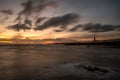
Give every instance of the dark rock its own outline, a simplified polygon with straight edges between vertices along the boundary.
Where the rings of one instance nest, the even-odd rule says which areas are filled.
[[[95,71],[104,73],[108,73],[109,71],[107,69],[103,69],[95,66],[89,66],[83,65],[79,65],[75,67],[80,69],[80,67],[88,71],[95,72]]]

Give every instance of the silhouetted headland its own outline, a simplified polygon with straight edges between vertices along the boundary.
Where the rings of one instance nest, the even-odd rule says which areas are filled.
[[[63,44],[67,46],[80,46],[85,45],[89,47],[90,46],[104,46],[115,47],[119,47],[120,49],[120,39],[113,39],[111,40],[106,40],[98,41],[84,42],[78,42],[64,43],[55,43],[58,44]]]

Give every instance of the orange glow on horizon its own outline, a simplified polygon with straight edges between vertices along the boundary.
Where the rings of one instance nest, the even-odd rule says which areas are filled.
[[[56,42],[52,41],[44,41],[46,42],[41,42],[41,44],[54,44]]]
[[[41,44],[39,43],[44,44],[51,44],[55,43],[54,40],[49,40],[50,39],[57,39],[61,38],[62,39],[66,38],[67,40],[67,38],[72,40],[73,39],[77,41],[83,41],[81,42],[86,41],[91,41],[93,40],[93,36],[91,36],[92,34],[91,35],[87,37],[83,37],[84,34],[85,36],[90,33],[82,32],[76,33],[62,32],[58,32],[60,33],[53,32],[53,29],[51,28],[49,29],[48,29],[41,31],[36,31],[32,30],[26,31],[22,31],[22,30],[18,32],[13,30],[4,29],[0,31],[0,40],[2,39],[3,40],[8,39],[11,41],[6,42],[8,41],[2,41],[2,42],[0,41],[1,43],[15,43],[11,40],[18,39],[19,40],[24,39],[26,41],[27,39],[32,40],[41,40],[43,41],[38,43]],[[100,37],[99,35],[95,37],[98,39],[96,40],[105,40],[117,38],[118,37],[110,36],[106,36],[108,37],[104,36]],[[79,36],[75,38],[74,37],[72,38],[72,36]],[[44,40],[44,39],[48,39],[48,40]],[[71,38],[69,38],[70,36]],[[34,44],[33,42],[32,44]]]
[[[5,43],[13,44],[13,42],[11,41],[0,41],[0,44],[7,44]]]

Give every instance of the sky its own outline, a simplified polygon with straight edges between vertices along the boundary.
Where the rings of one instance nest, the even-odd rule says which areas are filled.
[[[40,40],[47,39],[61,39],[69,41],[73,40],[78,41],[83,41],[90,40],[92,39],[94,35],[96,35],[98,39],[103,39],[101,40],[107,39],[120,38],[120,8],[120,4],[119,6],[120,0],[0,0],[0,38],[9,39],[27,39],[25,38],[34,39],[42,39]]]

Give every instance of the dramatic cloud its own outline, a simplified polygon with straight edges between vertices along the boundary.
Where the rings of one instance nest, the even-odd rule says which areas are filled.
[[[96,32],[103,32],[116,31],[120,29],[120,25],[109,25],[95,24],[89,23],[87,24],[83,27],[82,28],[83,31]]]
[[[43,17],[39,17],[39,16],[41,13],[43,11],[50,7],[55,8],[58,6],[56,2],[55,1],[41,0],[27,0],[27,1],[22,3],[21,5],[23,8],[18,14],[17,18],[14,20],[15,24],[11,26],[7,27],[10,29],[12,29],[16,31],[24,30],[28,30],[32,28],[32,23],[35,27],[34,30],[42,30],[47,29],[52,27],[53,28],[60,28],[58,29],[52,30],[55,32],[60,32],[67,31],[72,32],[83,31],[87,31],[92,33],[97,32],[103,32],[116,31],[120,31],[120,25],[106,25],[90,23],[86,24],[80,24],[70,29],[67,27],[70,25],[72,25],[76,23],[81,19],[79,15],[74,13],[71,13],[60,16],[56,16],[51,18]],[[0,12],[4,13],[5,14],[13,15],[13,11],[9,9],[7,10],[1,10]],[[31,17],[32,15],[32,19]]]
[[[22,15],[27,15],[27,16],[31,14],[33,11],[33,4],[32,0],[28,0],[27,2],[24,2],[20,5],[23,6],[24,9],[19,13],[20,17]]]
[[[42,22],[46,19],[48,18],[46,17],[40,17],[42,18],[38,18],[35,23],[36,25],[41,23]]]
[[[70,32],[74,32],[77,31],[82,27],[84,26],[80,24],[78,25],[77,25],[69,30]]]
[[[29,0],[27,1],[22,3],[21,5],[23,8],[23,10],[19,12],[18,16],[15,21],[19,20],[21,17],[21,16],[25,16],[27,18],[34,13],[37,14],[39,14],[47,8],[49,7],[53,7],[56,8],[57,4],[55,1],[48,2],[47,0]],[[37,16],[37,15],[36,14],[36,16]]]
[[[31,26],[32,26],[32,21],[27,19],[25,19],[24,22],[24,24]]]
[[[32,21],[28,19],[25,19],[23,23],[19,22],[18,23],[11,26],[6,27],[9,29],[12,29],[16,31],[25,30],[23,31],[28,30],[30,30],[32,26]]]
[[[13,26],[9,26],[8,30],[9,29],[13,29],[17,31],[23,30],[27,30],[31,28],[33,23],[35,25],[42,24],[40,23],[46,19],[45,17],[39,18],[38,18],[42,11],[43,11],[47,8],[51,7],[56,8],[57,4],[55,1],[40,0],[27,0],[27,1],[22,3],[21,6],[24,8],[19,12],[17,17],[14,21],[15,24]],[[32,20],[37,19],[34,21]],[[34,14],[34,18],[33,16]],[[17,25],[16,23],[17,21]]]
[[[21,23],[17,24],[7,27],[9,28],[7,29],[12,29],[16,31],[25,30],[23,31],[27,30],[30,30],[31,28],[25,24],[19,24]]]
[[[54,32],[63,32],[65,30],[63,29],[55,29]]]
[[[17,21],[21,22],[22,18],[19,16],[13,21],[16,22]]]
[[[5,14],[8,15],[13,15],[13,11],[10,9],[6,9],[8,10],[0,10],[0,12]]]
[[[59,27],[64,29],[65,28],[69,25],[75,23],[79,21],[79,15],[78,14],[70,13],[68,14],[66,14],[62,16],[53,17],[51,18],[45,22],[44,23],[44,24],[36,27],[35,30],[42,30],[46,29],[50,27],[58,27],[59,25]]]
[[[74,31],[78,31],[78,29],[81,29],[83,31],[94,32],[92,33],[97,32],[103,32],[116,31],[120,31],[120,25],[105,25],[99,24],[87,23],[89,24],[82,25],[78,25],[69,30],[69,31],[74,32]]]

